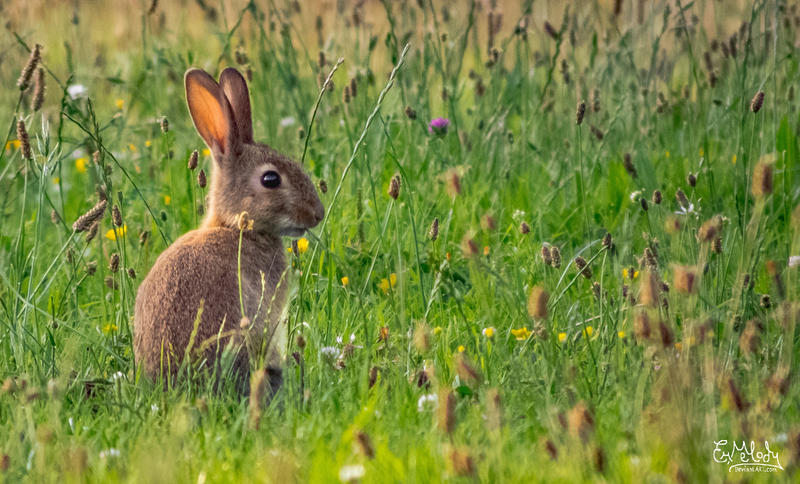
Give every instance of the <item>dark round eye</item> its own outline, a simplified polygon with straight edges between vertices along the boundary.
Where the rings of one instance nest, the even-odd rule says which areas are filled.
[[[280,185],[281,181],[280,175],[276,171],[270,170],[263,173],[261,177],[261,184],[266,188],[276,188]]]

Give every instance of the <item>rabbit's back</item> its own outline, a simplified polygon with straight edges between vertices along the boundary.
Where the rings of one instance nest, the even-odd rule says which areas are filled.
[[[231,228],[215,227],[191,231],[181,237],[159,256],[148,275],[139,287],[135,310],[134,345],[135,356],[148,376],[155,377],[162,373],[174,373],[180,365],[190,341],[201,305],[202,312],[190,353],[194,357],[205,357],[208,362],[216,361],[217,351],[223,349],[232,336],[238,344],[242,342],[241,316],[239,292],[239,231]],[[285,261],[279,241],[265,240],[250,231],[243,233],[241,248],[241,267],[242,293],[246,316],[251,319],[250,337],[254,347],[260,347],[260,336],[266,333],[272,341],[282,311],[285,294],[284,284],[280,284],[285,268]],[[235,364],[239,371],[247,371],[247,352],[241,348]]]

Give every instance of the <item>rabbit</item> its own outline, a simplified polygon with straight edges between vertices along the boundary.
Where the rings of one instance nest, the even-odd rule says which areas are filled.
[[[200,227],[181,236],[160,255],[138,289],[134,313],[134,356],[145,375],[153,379],[174,377],[188,354],[191,364],[205,361],[206,368],[218,368],[223,351],[230,344],[234,356],[233,375],[245,381],[249,372],[249,350],[267,348],[270,383],[280,372],[281,357],[278,347],[286,329],[280,325],[287,291],[285,251],[281,236],[298,237],[323,220],[325,211],[314,184],[299,164],[268,146],[253,140],[250,98],[245,80],[235,68],[225,68],[218,83],[205,71],[192,68],[185,73],[185,86],[188,108],[197,131],[211,151],[214,162],[207,203],[207,213]],[[241,270],[241,303],[240,298],[239,266]]]

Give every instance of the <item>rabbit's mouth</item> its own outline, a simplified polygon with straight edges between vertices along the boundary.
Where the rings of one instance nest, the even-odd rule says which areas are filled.
[[[301,227],[289,227],[291,228],[286,228],[282,230],[281,235],[285,236],[294,237],[299,237],[301,236],[305,233],[306,229]]]

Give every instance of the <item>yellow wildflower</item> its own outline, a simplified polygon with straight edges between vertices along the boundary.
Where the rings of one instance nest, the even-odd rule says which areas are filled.
[[[396,273],[391,273],[389,279],[383,278],[378,285],[379,287],[384,293],[388,293],[390,288],[394,288],[396,284],[397,278]]]
[[[136,146],[134,144],[130,143],[129,143],[128,147],[129,151],[134,152],[138,151],[137,150]]]
[[[584,330],[584,335],[590,337],[592,336],[593,332],[593,327],[591,326],[586,326]]]
[[[87,170],[87,163],[88,159],[84,157],[80,157],[75,160],[75,164],[76,170],[80,173],[85,173]]]
[[[526,328],[528,327],[521,327],[523,328],[515,329],[511,329],[511,332],[514,337],[519,341],[523,341],[527,339],[530,335],[532,333]]]
[[[633,279],[631,280],[638,278],[639,274],[639,271],[637,270],[632,271],[632,272],[627,269],[623,269],[622,273],[623,277],[623,279]]]
[[[145,141],[145,146],[147,147],[151,147],[152,143],[149,139]]]
[[[559,343],[563,343],[567,338],[567,334],[563,332],[560,332],[558,335],[558,339]]]
[[[493,337],[495,332],[495,328],[493,327],[487,327],[482,330],[482,334],[486,337],[488,338],[492,338]]]
[[[171,197],[168,195],[164,195],[164,201],[165,205],[170,205],[171,203]]]
[[[701,147],[699,151],[699,155],[700,157],[704,156],[704,149],[702,148]]]
[[[485,246],[483,249],[483,252],[484,256],[488,256],[490,252],[490,250],[489,246]]]
[[[103,326],[102,330],[104,334],[109,334],[113,332],[116,332],[118,329],[117,325],[113,324],[114,323],[110,323]]]
[[[118,108],[116,109],[122,110],[124,106],[125,101],[122,99],[116,99],[115,102],[115,106]]]
[[[465,350],[465,346],[461,345],[459,345],[457,349],[457,350],[459,353],[463,353]]]
[[[347,276],[343,276],[341,279],[341,282],[343,286],[347,286],[349,283],[349,279]]]
[[[737,155],[735,154],[733,154],[732,159],[732,164],[734,164],[735,165],[737,161]]]
[[[10,140],[6,143],[5,148],[6,151],[10,150],[11,148],[18,149],[20,148],[21,144],[20,140],[16,139],[12,140]]]
[[[125,237],[127,230],[127,225],[123,225],[122,227],[111,229],[105,233],[105,237],[113,241],[117,240],[118,236],[120,238]]]
[[[668,158],[670,157],[670,152],[668,151],[665,152],[665,157]]]
[[[60,183],[60,178],[58,177],[54,177],[53,180],[53,184],[55,185],[59,185]]]
[[[441,334],[442,330],[442,327],[440,326],[436,326],[433,331],[434,335],[438,335]]]
[[[624,339],[626,335],[624,331],[620,331],[618,332],[618,336],[620,339]]]
[[[207,148],[206,148],[202,150],[203,157],[204,156],[210,156],[210,150]]]
[[[675,349],[680,352],[682,349],[682,343],[679,341],[674,344]]]
[[[304,237],[297,240],[297,242],[298,254],[302,254],[306,252],[307,251],[309,246],[309,242],[307,238]],[[291,253],[293,251],[292,247],[290,247],[286,250]]]

